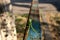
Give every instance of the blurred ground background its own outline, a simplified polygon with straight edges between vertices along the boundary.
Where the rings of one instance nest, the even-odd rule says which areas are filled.
[[[43,22],[43,17],[45,17],[45,21],[47,21],[48,24],[52,24],[52,26],[51,27],[49,27],[49,30],[52,31],[51,34],[53,36],[53,40],[59,40],[60,39],[60,32],[59,31],[60,31],[60,27],[59,26],[60,26],[59,24],[60,24],[60,7],[59,4],[60,4],[60,1],[59,0],[46,0],[46,1],[42,0],[38,2],[41,2],[39,4],[40,21],[42,23]],[[24,36],[23,33],[24,33],[24,30],[26,26],[27,18],[28,17],[29,11],[30,10],[31,0],[12,0],[11,2],[12,2],[13,5],[13,12],[15,14],[16,17],[16,29],[17,29],[17,38],[18,38],[18,40],[22,40],[23,39],[23,37]],[[56,33],[58,37],[59,36],[58,39],[57,39],[57,37],[54,36],[55,34],[54,33]],[[45,27],[42,27],[43,31],[46,29]],[[55,29],[55,31],[52,30]],[[41,25],[44,26],[44,25]],[[42,16],[44,16],[42,17]],[[43,38],[44,39],[44,37]],[[43,33],[44,34],[44,33]],[[54,35],[53,34],[54,34]],[[55,38],[55,39],[54,39]]]

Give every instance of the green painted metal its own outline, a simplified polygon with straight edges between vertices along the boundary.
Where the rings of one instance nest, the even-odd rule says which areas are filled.
[[[32,0],[31,6],[28,18],[26,28],[23,40],[41,40],[41,31],[40,18],[39,13],[39,9],[38,2],[39,4],[38,0]]]

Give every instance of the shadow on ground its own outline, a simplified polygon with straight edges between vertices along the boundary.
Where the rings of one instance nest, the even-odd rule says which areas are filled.
[[[43,1],[45,0],[39,0],[39,3],[49,3],[54,5],[57,9],[57,11],[60,11],[60,1],[58,0],[49,0]],[[14,6],[25,7],[30,8],[30,6],[28,5],[19,5],[14,3],[31,3],[32,0],[11,0],[11,2]]]

